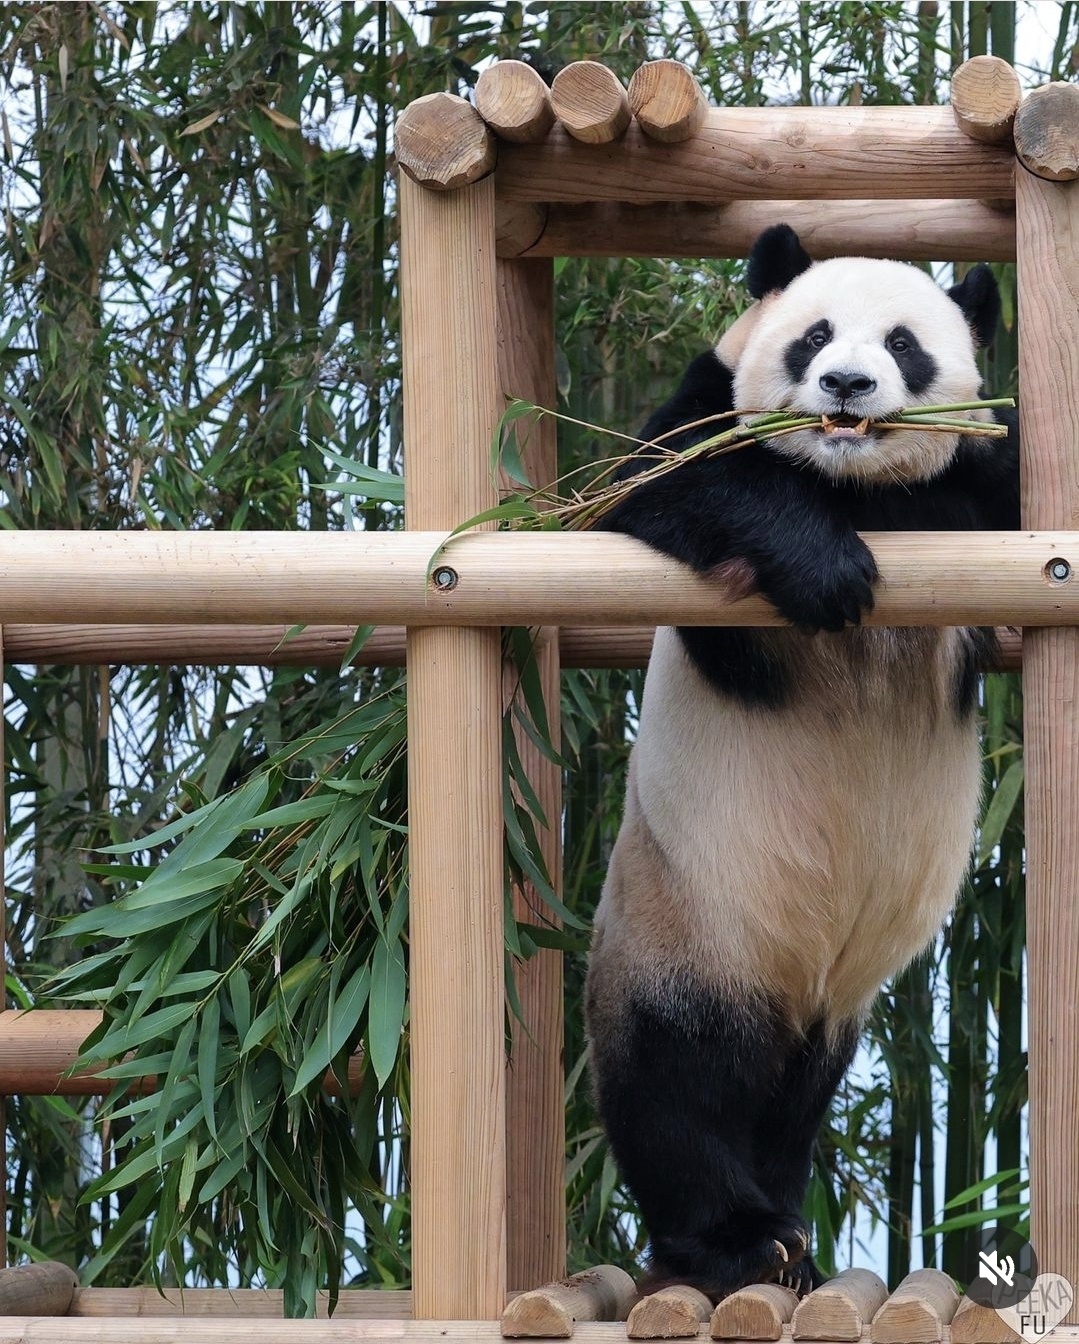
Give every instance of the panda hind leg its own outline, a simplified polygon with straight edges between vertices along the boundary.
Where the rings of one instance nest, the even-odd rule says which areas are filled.
[[[755,1133],[755,1171],[759,1184],[777,1208],[800,1214],[811,1173],[813,1149],[828,1107],[853,1057],[859,1034],[859,1022],[847,1021],[829,1026],[818,1020],[793,1042],[776,1081],[771,1103],[763,1109]],[[808,1251],[796,1265],[784,1269],[778,1278],[803,1296],[822,1284],[825,1280]]]
[[[736,1002],[696,986],[669,986],[662,999],[622,998],[616,1026],[609,1010],[592,1008],[593,1025],[604,1022],[605,1032],[593,1031],[593,1059],[600,1107],[614,1154],[640,1209],[651,1241],[651,1266],[641,1290],[645,1292],[673,1282],[695,1285],[715,1301],[750,1283],[777,1279],[781,1273],[792,1272],[808,1252],[809,1232],[799,1212],[778,1206],[757,1180],[755,1137],[764,1109],[772,1104],[780,1067],[789,1047],[790,1030],[773,1010],[758,1002]],[[591,994],[603,993],[593,980]]]

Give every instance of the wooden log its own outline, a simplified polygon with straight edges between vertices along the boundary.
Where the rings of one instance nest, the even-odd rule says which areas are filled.
[[[710,108],[698,135],[673,146],[654,141],[632,124],[616,148],[578,143],[557,126],[540,145],[502,145],[496,177],[498,196],[504,200],[563,203],[693,201],[722,205],[735,200],[896,199],[973,198],[1006,200],[1014,195],[1014,156],[1008,148],[974,141],[957,129],[949,107],[920,106]]]
[[[485,122],[499,138],[516,143],[530,143],[543,139],[554,124],[555,116],[549,89],[539,74],[531,66],[517,60],[501,60],[480,73],[475,92],[476,107]]]
[[[1031,92],[1017,110],[1013,131],[1016,157],[1029,172],[1042,179],[1053,181],[1070,181],[1079,178],[1079,87],[1072,83],[1053,82]]]
[[[685,65],[673,60],[663,59],[644,63],[632,76],[628,90],[628,99],[631,112],[646,135],[662,143],[678,143],[698,133],[707,115],[708,103],[704,93],[693,74]]]
[[[781,1339],[784,1326],[790,1322],[799,1300],[793,1290],[778,1284],[759,1284],[744,1288],[719,1302],[711,1316],[710,1333],[712,1339],[747,1341],[776,1341]]]
[[[57,1262],[48,1261],[0,1269],[0,1316],[66,1316],[79,1280],[70,1266]]]
[[[268,626],[140,625],[63,624],[43,625],[14,623],[4,628],[11,661],[66,665],[133,664],[291,666],[339,666],[356,635],[355,625],[291,627],[281,624]],[[404,660],[404,627],[385,626],[373,631],[354,659],[354,665],[402,665]]]
[[[261,1319],[257,1321],[221,1319],[101,1318],[93,1319],[14,1317],[0,1320],[0,1344],[365,1344],[388,1344],[399,1341],[409,1344],[495,1344],[502,1338],[498,1320],[434,1320],[400,1321],[344,1319],[302,1321]],[[581,1344],[625,1344],[625,1325],[620,1322],[583,1324],[576,1332]],[[1077,1344],[1079,1333],[1057,1331],[1052,1344]]]
[[[1022,98],[1022,91],[1017,74],[1009,63],[996,56],[978,55],[968,60],[958,67],[951,79],[951,105],[957,126],[967,135],[977,140],[989,143],[1008,144],[1011,140],[1013,123]]]
[[[698,1290],[686,1285],[675,1285],[644,1296],[634,1305],[627,1318],[627,1338],[644,1340],[695,1338],[699,1335],[701,1324],[709,1320],[712,1313],[712,1301]]]
[[[527,203],[499,201],[501,255],[557,256],[746,257],[762,231],[777,222],[786,222],[797,232],[808,252],[816,259],[848,255],[876,256],[897,260],[1009,261],[1015,258],[1014,216],[975,200],[890,201],[745,201],[701,206],[692,202],[625,205],[615,202],[528,207]],[[542,213],[542,223],[536,214],[522,219],[519,212],[527,207]]]
[[[721,585],[621,534],[595,532],[473,533],[446,540],[448,530],[386,533],[180,533],[0,532],[0,622],[8,621],[181,622],[272,622],[360,620],[371,624],[403,622],[413,626],[532,625],[642,626],[663,623],[714,625],[779,625],[780,618],[762,597],[727,602]],[[1063,559],[1073,577],[1079,567],[1079,532],[865,534],[883,575],[869,625],[1025,624],[1066,625],[1079,623],[1079,581],[1049,582],[1047,566]]]
[[[432,190],[441,191],[459,188],[478,181],[493,171],[497,158],[497,146],[495,138],[474,106],[458,96],[442,91],[417,98],[404,109],[395,125],[394,152],[398,164],[413,181]]]
[[[1021,1339],[996,1311],[964,1296],[959,1304],[951,1324],[950,1337],[953,1344],[1014,1344]],[[1055,1330],[1054,1338],[1058,1337]]]
[[[578,61],[566,66],[556,75],[551,88],[551,98],[554,111],[571,144],[579,142],[595,146],[608,145],[623,135],[632,120],[626,91],[610,69],[595,61]]]
[[[950,1325],[959,1304],[960,1296],[950,1276],[934,1268],[924,1268],[908,1273],[873,1318],[871,1328],[871,1344],[939,1344],[944,1338],[946,1326]]]
[[[84,1318],[119,1317],[197,1318],[202,1317],[228,1317],[247,1319],[282,1317],[284,1313],[284,1294],[282,1290],[264,1289],[206,1289],[169,1287],[160,1292],[154,1286],[131,1288],[76,1288],[69,1309],[69,1316]],[[332,1319],[337,1320],[405,1321],[411,1316],[411,1292],[342,1288]],[[316,1318],[328,1319],[329,1300],[327,1294],[319,1293],[316,1302]]]
[[[863,1332],[887,1298],[887,1289],[882,1279],[871,1270],[852,1268],[844,1271],[802,1300],[794,1312],[791,1321],[792,1340],[852,1342],[861,1340]]]
[[[634,1282],[625,1271],[615,1266],[603,1265],[521,1294],[507,1305],[501,1316],[501,1335],[507,1338],[571,1338],[575,1323],[581,1321],[626,1321],[636,1293]]]
[[[285,627],[171,626],[91,626],[9,625],[4,631],[13,654],[10,661],[73,665],[118,664],[296,666],[338,666],[356,631],[352,626],[307,627],[298,638],[282,644],[279,633]],[[653,640],[652,629],[627,627],[593,628],[566,626],[559,631],[560,661],[564,667],[646,667]],[[405,657],[405,628],[387,626],[376,629],[353,660],[355,666],[404,666]],[[996,630],[1000,653],[984,671],[1021,671],[1021,632],[1002,626]]]
[[[97,1070],[74,1070],[82,1042],[101,1024],[100,1010],[66,1009],[0,1010],[0,1095],[104,1096],[113,1090],[116,1081],[101,1077]],[[364,1055],[358,1051],[349,1060],[346,1086],[350,1094],[357,1094],[364,1081]],[[342,1095],[342,1081],[329,1069],[323,1078],[323,1088],[328,1095]],[[146,1091],[156,1083],[152,1074],[132,1083],[132,1091]]]
[[[501,753],[501,648],[497,629],[410,629],[408,636],[409,815],[410,825],[411,1158],[413,1307],[417,1318],[497,1319],[506,1301],[506,1151]],[[499,418],[493,183],[489,180],[455,193],[426,192],[404,177],[399,184],[406,508],[409,527],[446,528],[497,503],[488,458],[490,438]]]
[[[1024,713],[1029,991],[1029,1074],[1031,1179],[1031,1234],[1040,1262],[1079,1284],[1079,1045],[1079,901],[1079,827],[1079,630],[1024,630]],[[1079,305],[1075,300],[1075,279],[1079,271],[1079,196],[1074,189],[1022,172],[1017,175],[1017,269],[1021,332],[1018,373],[1025,392],[1020,410],[1024,527],[1079,521]]]
[[[517,258],[532,250],[541,239],[547,223],[548,211],[547,206],[525,203],[508,203],[498,207],[496,217],[496,249],[500,258]]]
[[[542,948],[515,969],[521,1016],[511,1019],[512,1044],[507,1077],[507,1258],[509,1282],[528,1288],[563,1278],[566,1272],[565,1137],[563,967],[561,951]],[[556,405],[553,265],[545,260],[498,262],[498,376],[501,389],[540,405]],[[513,723],[518,753],[548,824],[535,823],[545,868],[557,893],[562,889],[561,816],[561,766],[542,753],[518,721]],[[532,481],[550,481],[557,476],[556,421],[545,417],[520,427],[519,446],[524,468]],[[560,673],[557,629],[548,629],[535,645],[535,667],[553,743],[560,741]],[[514,916],[526,922],[555,922],[531,885],[513,892]],[[506,666],[507,696],[528,712],[518,687],[518,668]]]

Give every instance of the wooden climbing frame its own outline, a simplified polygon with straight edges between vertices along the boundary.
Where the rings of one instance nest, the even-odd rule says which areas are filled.
[[[505,61],[482,75],[473,104],[443,93],[416,100],[398,120],[407,531],[373,535],[0,534],[0,616],[7,645],[58,661],[231,657],[268,662],[281,625],[310,622],[302,657],[338,657],[356,617],[384,626],[373,655],[399,663],[407,639],[410,731],[413,1294],[348,1293],[334,1322],[274,1323],[275,1295],[75,1289],[58,1276],[53,1320],[36,1297],[0,1273],[0,1302],[24,1300],[27,1311],[0,1321],[2,1344],[216,1340],[493,1339],[506,1334],[602,1340],[669,1337],[988,1344],[1015,1338],[999,1316],[960,1298],[943,1274],[919,1270],[890,1294],[869,1270],[850,1270],[799,1304],[778,1284],[750,1288],[712,1309],[692,1290],[673,1289],[634,1305],[625,1277],[605,1266],[565,1281],[561,965],[555,953],[533,958],[520,977],[525,1019],[508,1070],[504,1053],[500,719],[504,691],[498,626],[544,625],[542,679],[556,707],[559,662],[640,663],[654,622],[768,624],[777,618],[760,599],[722,605],[707,582],[622,536],[476,534],[454,539],[439,557],[453,581],[436,587],[427,565],[448,531],[498,500],[489,465],[491,437],[508,395],[554,404],[553,257],[557,255],[741,256],[768,223],[791,222],[811,253],[1018,261],[1025,532],[1009,534],[903,534],[869,538],[884,577],[875,623],[1024,625],[1033,1238],[1042,1266],[1079,1283],[1079,580],[1079,378],[1079,87],[1053,84],[1022,98],[1014,71],[996,58],[978,57],[955,73],[951,107],[709,109],[689,71],[671,62],[649,62],[626,88],[594,61],[568,66],[549,91],[527,66]],[[54,1091],[89,1023],[76,1015],[0,1015],[0,1091]],[[555,477],[554,439],[545,427],[527,445],[537,480]],[[560,815],[556,767],[532,761],[547,816]],[[64,1080],[62,1091],[100,1089],[85,1077]],[[547,860],[558,871],[557,836],[546,835]],[[1079,1326],[1064,1323],[1055,1338],[1079,1342]],[[1063,558],[1070,576],[1058,583],[1048,565]]]

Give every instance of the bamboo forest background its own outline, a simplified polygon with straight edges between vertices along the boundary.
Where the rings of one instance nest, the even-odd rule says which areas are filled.
[[[937,102],[961,59],[987,50],[1015,60],[1028,83],[1073,76],[1079,21],[1076,4],[500,3],[6,4],[0,7],[0,458],[6,528],[288,528],[399,527],[401,440],[392,131],[395,110],[438,88],[467,94],[489,58],[524,57],[548,77],[570,59],[598,57],[626,78],[642,60],[666,54],[689,60],[714,102]],[[309,1310],[316,1288],[342,1281],[387,1286],[408,1283],[407,884],[401,672],[364,670],[19,666],[6,669],[7,1007],[46,1002],[106,1006],[109,1034],[90,1053],[120,1059],[111,1099],[13,1098],[6,1102],[8,1255],[65,1259],[89,1282],[288,1283],[289,1311]],[[1020,689],[1015,676],[989,676],[984,695],[987,812],[975,868],[958,911],[936,947],[881,998],[821,1144],[809,1207],[826,1267],[872,1256],[892,1281],[922,1262],[966,1276],[971,1230],[998,1199],[1009,1225],[1023,1218],[1025,1154]],[[506,924],[515,956],[554,940],[567,947],[567,1173],[572,1267],[639,1256],[639,1231],[596,1126],[582,1065],[581,980],[588,925],[617,823],[641,672],[565,672],[565,932]],[[632,430],[694,352],[714,340],[741,304],[739,263],[568,260],[557,267],[560,408],[583,420]],[[991,392],[1014,388],[1013,273],[1002,267],[1006,324],[987,371]],[[362,1046],[368,1061],[359,1093],[342,1101],[321,1091],[324,1067]],[[507,814],[509,869],[530,872],[528,807]],[[560,445],[566,469],[596,454],[594,436],[574,429]],[[128,1073],[158,1075],[150,1098],[125,1093]]]

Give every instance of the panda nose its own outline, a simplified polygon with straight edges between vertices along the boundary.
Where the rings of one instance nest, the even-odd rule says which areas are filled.
[[[863,374],[843,371],[825,373],[819,377],[819,384],[822,390],[843,401],[862,395],[866,395],[876,390],[877,384],[875,380]]]

